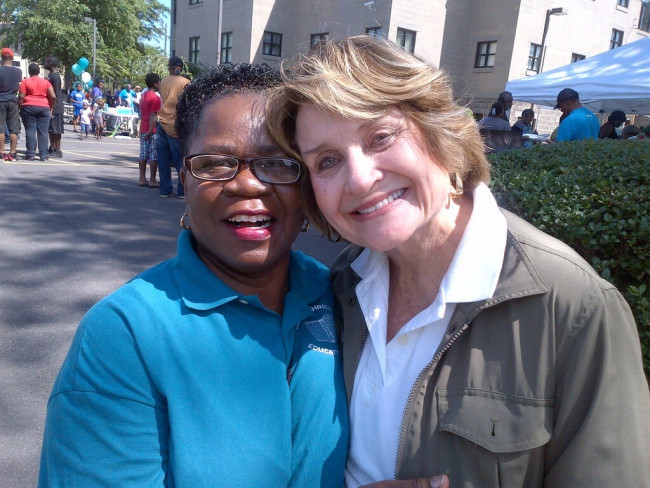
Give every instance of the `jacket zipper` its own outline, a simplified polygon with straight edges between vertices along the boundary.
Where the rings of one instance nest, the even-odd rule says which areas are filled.
[[[396,456],[394,478],[396,481],[400,466],[400,454],[403,448],[404,442],[403,435],[406,419],[406,413],[409,409],[410,404],[412,403],[416,388],[422,378],[430,369],[442,356],[453,344],[464,331],[467,330],[472,320],[470,319],[460,327],[460,328],[449,340],[445,345],[432,359],[422,371],[418,375],[411,389],[402,415],[398,448]]]

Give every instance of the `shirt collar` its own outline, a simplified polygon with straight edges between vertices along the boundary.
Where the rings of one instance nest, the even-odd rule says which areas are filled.
[[[187,307],[197,310],[209,310],[235,300],[243,300],[250,304],[260,308],[264,308],[256,295],[249,296],[236,292],[216,276],[203,262],[196,253],[193,246],[194,240],[191,231],[183,230],[179,236],[177,246],[177,256],[174,268],[174,274],[181,294],[181,298]],[[292,251],[289,269],[289,291],[287,296],[292,303],[300,302],[307,304],[315,302],[329,289],[329,282],[327,269],[321,264],[316,261],[306,257],[300,252]]]

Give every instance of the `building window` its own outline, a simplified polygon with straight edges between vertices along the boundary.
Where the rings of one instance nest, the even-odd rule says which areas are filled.
[[[194,5],[203,3],[203,0],[189,0],[189,5]]]
[[[416,36],[416,32],[411,30],[399,28],[397,30],[397,44],[410,53],[414,53]]]
[[[612,31],[610,43],[610,50],[621,46],[622,45],[623,37],[624,32],[616,29],[612,29]]]
[[[628,8],[629,4],[629,0],[617,0],[617,5],[623,7]]]
[[[189,62],[194,63],[198,63],[199,59],[200,45],[200,37],[189,37]]]
[[[313,48],[317,45],[322,42],[326,42],[328,39],[329,34],[327,33],[319,33],[317,34],[311,34],[310,41],[310,47]]]
[[[262,43],[262,54],[266,54],[268,56],[282,56],[282,35],[275,32],[264,31],[264,39]]]
[[[540,67],[541,57],[541,53],[542,49],[541,45],[531,43],[529,53],[527,69],[539,73]]]
[[[480,68],[493,67],[496,53],[497,41],[489,41],[487,42],[481,42],[477,43],[477,49],[475,61],[475,68]]]
[[[376,26],[374,27],[366,27],[365,30],[366,35],[373,37],[381,37],[382,35],[382,27],[380,26]]]
[[[574,63],[582,60],[585,59],[585,55],[580,54],[576,53],[572,53],[571,62],[572,63]]]
[[[226,32],[221,34],[221,44],[220,63],[223,64],[232,62],[232,38],[233,32]]]
[[[641,8],[641,12],[640,12],[638,28],[643,31],[650,32],[650,5],[644,3]]]

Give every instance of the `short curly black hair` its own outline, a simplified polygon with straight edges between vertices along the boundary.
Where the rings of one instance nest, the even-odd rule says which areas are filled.
[[[203,109],[208,104],[231,94],[263,91],[279,84],[281,78],[278,70],[266,64],[257,64],[239,63],[237,64],[223,64],[212,68],[205,74],[197,78],[187,85],[180,97],[177,106],[177,115],[175,123],[176,132],[184,153],[188,143],[197,130]]]

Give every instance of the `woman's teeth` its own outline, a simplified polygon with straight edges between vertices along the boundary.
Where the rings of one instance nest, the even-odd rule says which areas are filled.
[[[228,222],[234,225],[243,226],[265,228],[269,227],[271,225],[272,221],[270,217],[266,215],[236,215],[227,220]]]
[[[371,207],[359,211],[356,213],[363,214],[368,214],[377,210],[387,205],[393,201],[397,199],[403,194],[405,190],[401,189],[392,194],[385,199]]]

